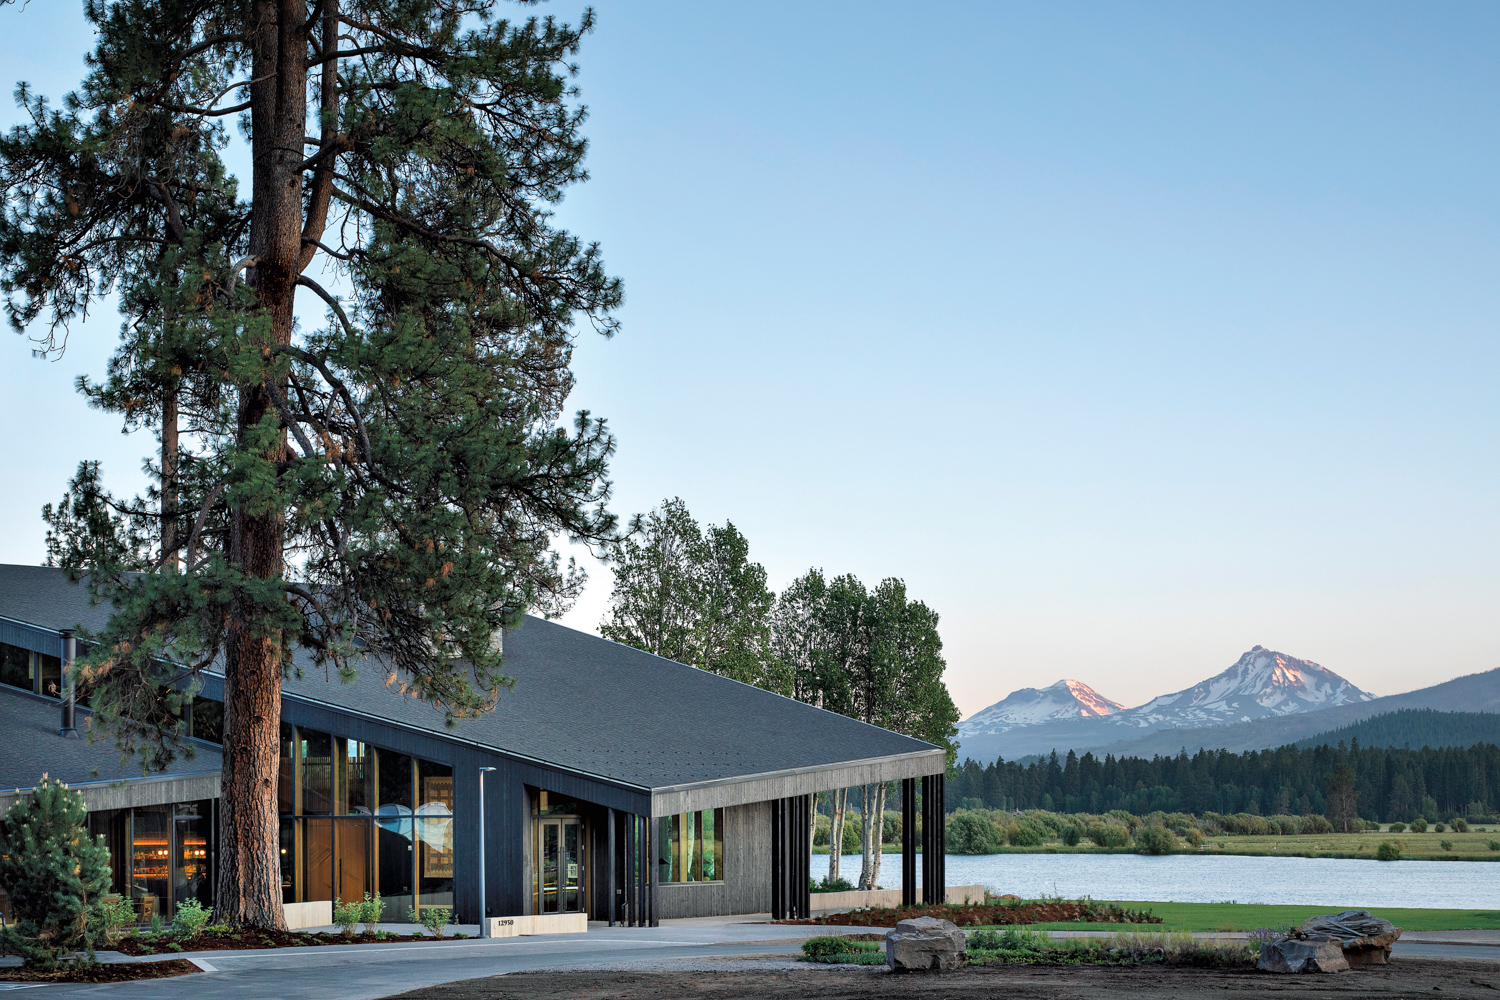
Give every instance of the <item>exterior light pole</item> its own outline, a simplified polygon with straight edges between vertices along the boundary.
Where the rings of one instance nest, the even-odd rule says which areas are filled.
[[[480,832],[479,855],[479,880],[481,892],[480,911],[481,937],[487,936],[488,926],[487,887],[485,859],[487,842],[485,820],[485,773],[496,771],[494,766],[479,767],[479,822]]]

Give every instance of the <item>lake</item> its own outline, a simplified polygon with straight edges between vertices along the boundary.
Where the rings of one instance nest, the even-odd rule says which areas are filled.
[[[1331,907],[1500,908],[1500,862],[1379,861],[1285,857],[1101,854],[1001,854],[946,856],[948,885],[985,885],[990,891],[1034,898],[1044,894],[1075,898],[1087,895],[1096,899],[1325,905]],[[883,856],[879,883],[888,889],[901,887],[901,855]],[[852,883],[858,880],[860,855],[843,855],[841,875]],[[821,880],[827,873],[828,855],[811,857],[811,877]]]

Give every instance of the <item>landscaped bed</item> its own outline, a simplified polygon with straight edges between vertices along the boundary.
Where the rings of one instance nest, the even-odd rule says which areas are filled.
[[[982,904],[921,904],[912,906],[863,908],[826,916],[785,922],[790,923],[893,928],[899,920],[925,916],[945,919],[961,927],[1024,925],[1052,922],[1060,923],[1159,924],[1162,920],[1147,910],[1136,910],[1114,904],[1087,900],[1068,901],[1059,899],[1025,900],[1012,898],[1000,899],[991,897]]]
[[[110,947],[128,956],[147,956],[175,952],[266,949],[356,944],[387,943],[462,939],[467,935],[457,934],[441,938],[428,934],[395,934],[386,932],[346,934],[334,932],[307,932],[217,928],[209,927],[190,939],[166,931],[158,935],[136,934],[126,936]]]
[[[184,959],[167,959],[162,961],[110,964],[66,965],[50,972],[28,970],[18,967],[0,967],[0,983],[111,983],[172,977],[199,971],[194,964]]]

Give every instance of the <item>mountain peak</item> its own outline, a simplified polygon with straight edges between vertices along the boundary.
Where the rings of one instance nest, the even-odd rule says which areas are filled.
[[[1124,706],[1104,697],[1082,681],[1063,679],[1044,689],[1024,688],[1015,691],[1000,701],[978,712],[958,725],[960,734],[1004,732],[1017,726],[1033,725],[1060,720],[1113,715],[1123,710]]]

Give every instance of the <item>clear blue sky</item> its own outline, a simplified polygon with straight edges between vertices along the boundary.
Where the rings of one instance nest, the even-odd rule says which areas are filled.
[[[875,580],[893,574],[942,613],[951,689],[966,715],[1019,687],[1075,677],[1131,705],[1220,671],[1255,643],[1319,661],[1375,693],[1392,693],[1500,665],[1500,476],[1497,471],[1500,286],[1500,9],[1492,4],[652,4],[609,0],[580,58],[595,176],[561,206],[563,222],[602,245],[628,296],[616,339],[581,338],[575,403],[608,417],[619,436],[616,509],[625,515],[679,494],[701,520],[734,520],[778,588],[811,565]],[[44,552],[38,507],[57,496],[79,457],[102,457],[113,481],[127,486],[150,442],[126,439],[69,391],[74,374],[100,371],[116,329],[106,309],[55,363],[34,360],[13,336],[0,371],[0,408],[10,440],[0,560],[36,563]],[[77,80],[88,39],[73,0],[34,0],[28,9],[0,8],[0,67],[56,96]],[[608,574],[601,570],[568,623],[594,629],[608,604]]]

